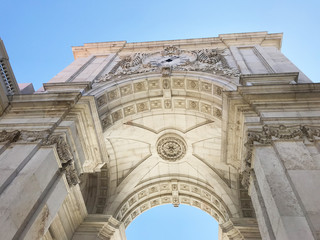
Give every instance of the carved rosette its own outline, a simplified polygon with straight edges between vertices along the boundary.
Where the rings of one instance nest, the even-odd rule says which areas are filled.
[[[225,50],[211,49],[206,49],[191,51],[182,50],[175,46],[166,46],[163,51],[152,53],[137,53],[121,57],[121,59],[113,68],[110,72],[100,77],[96,82],[103,82],[126,75],[150,72],[159,72],[161,73],[166,76],[173,70],[184,71],[198,71],[211,73],[228,77],[237,77],[241,74],[238,69],[230,67],[225,58],[224,55]],[[164,74],[164,68],[166,73]]]
[[[160,138],[157,143],[157,151],[160,157],[165,160],[173,162],[177,161],[181,159],[185,156],[187,147],[183,139],[179,136],[175,134],[166,134],[161,137]]]
[[[299,139],[306,140],[312,142],[317,138],[320,138],[320,127],[314,127],[299,125],[301,126],[290,126],[288,127],[284,125],[272,126],[265,125],[262,127],[262,131],[249,131],[247,134],[247,140],[245,144],[246,150],[246,154],[243,165],[242,179],[241,184],[246,188],[248,188],[250,183],[250,175],[253,170],[251,165],[252,161],[252,157],[253,147],[255,143],[262,144],[271,144],[273,140],[277,140],[281,139],[284,140]]]

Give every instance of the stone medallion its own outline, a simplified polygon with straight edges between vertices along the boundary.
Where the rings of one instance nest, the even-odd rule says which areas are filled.
[[[186,144],[183,139],[179,136],[175,134],[166,134],[162,136],[158,139],[157,146],[157,151],[160,157],[165,160],[173,162],[177,161],[181,159],[185,156],[186,152]]]

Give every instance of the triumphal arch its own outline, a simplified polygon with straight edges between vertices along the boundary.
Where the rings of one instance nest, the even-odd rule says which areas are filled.
[[[136,217],[151,208],[165,204],[187,204],[201,209],[209,214],[219,222],[219,240],[246,239],[320,239],[320,233],[320,85],[313,83],[281,53],[282,34],[270,34],[266,32],[225,34],[210,38],[133,43],[123,41],[115,42],[91,43],[71,48],[76,60],[36,92],[17,85],[7,56],[2,46],[1,58],[0,179],[1,239],[89,240],[98,239],[126,240],[124,230]]]

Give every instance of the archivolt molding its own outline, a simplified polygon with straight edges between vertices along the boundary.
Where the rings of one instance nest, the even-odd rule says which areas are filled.
[[[248,188],[250,183],[250,176],[252,171],[253,171],[251,166],[252,160],[252,156],[253,148],[255,143],[262,144],[271,144],[275,140],[291,140],[295,139],[306,140],[312,142],[319,138],[320,138],[320,127],[310,126],[305,125],[285,126],[286,125],[273,126],[263,125],[261,131],[248,131],[247,136],[247,140],[245,144],[246,151],[246,155],[243,162],[242,183],[244,187]]]
[[[185,181],[172,180],[170,181],[162,181],[145,186],[137,190],[123,201],[123,202],[116,211],[115,214],[117,220],[124,222],[125,226],[126,227],[140,214],[147,210],[160,205],[171,204],[178,207],[180,203],[197,207],[203,210],[215,218],[220,224],[226,221],[232,216],[230,211],[223,201],[213,190],[203,186]]]

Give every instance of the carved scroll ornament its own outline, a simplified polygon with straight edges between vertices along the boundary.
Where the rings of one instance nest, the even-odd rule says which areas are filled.
[[[302,126],[304,125],[296,126],[292,126],[288,127],[284,125],[276,126],[272,126],[264,125],[261,132],[252,131],[248,132],[247,137],[247,142],[245,143],[246,151],[246,155],[244,161],[244,169],[242,173],[242,179],[241,184],[246,188],[248,188],[250,183],[250,175],[253,170],[251,165],[252,161],[252,155],[254,143],[267,144],[271,144],[272,141],[281,139],[285,140],[296,139],[305,139],[312,142],[316,139],[314,138],[320,137],[320,128],[318,127]]]

